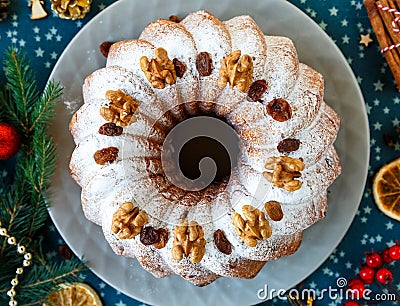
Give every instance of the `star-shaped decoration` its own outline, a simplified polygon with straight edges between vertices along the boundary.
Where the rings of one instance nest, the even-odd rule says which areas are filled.
[[[370,33],[366,34],[360,34],[360,39],[359,44],[363,44],[364,46],[368,47],[368,46],[372,41],[373,43],[373,41],[370,36]]]

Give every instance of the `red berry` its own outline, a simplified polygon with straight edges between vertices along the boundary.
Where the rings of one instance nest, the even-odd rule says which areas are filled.
[[[3,160],[8,159],[14,156],[18,151],[20,147],[21,143],[21,137],[17,130],[13,125],[6,123],[0,123],[0,160]]]
[[[383,284],[387,284],[392,282],[393,280],[392,272],[389,270],[385,268],[380,268],[376,273],[376,277],[379,282]]]
[[[394,245],[389,248],[389,254],[391,258],[391,259],[396,260],[400,260],[400,245]]]
[[[360,283],[357,283],[351,286],[351,294],[352,298],[357,299],[361,299],[365,290],[365,288],[364,284],[360,281]]]
[[[355,301],[348,301],[343,305],[346,306],[360,306],[358,305],[360,304]]]
[[[391,263],[393,260],[391,256],[390,255],[389,249],[385,249],[381,252],[381,256],[384,262],[387,263]]]
[[[358,278],[354,278],[356,279],[353,279],[348,282],[348,286],[351,288],[356,285],[362,284],[360,285],[363,285],[364,284],[362,280]]]
[[[375,252],[371,252],[366,255],[366,263],[369,267],[374,268],[379,268],[381,265],[382,267],[382,260],[381,256],[377,253]]]
[[[374,279],[375,273],[374,269],[368,266],[364,266],[360,271],[359,273],[360,277],[366,284],[370,284],[372,283]]]

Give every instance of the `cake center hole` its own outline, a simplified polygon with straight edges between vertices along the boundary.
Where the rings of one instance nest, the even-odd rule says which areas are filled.
[[[168,134],[163,144],[161,156],[164,171],[169,181],[176,186],[188,191],[196,191],[201,190],[214,183],[220,183],[228,179],[232,171],[236,166],[239,153],[239,139],[234,129],[221,118],[206,115],[208,116],[198,116],[187,119],[175,126]]]

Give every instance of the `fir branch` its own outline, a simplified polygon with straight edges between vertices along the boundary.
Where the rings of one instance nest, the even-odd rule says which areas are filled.
[[[5,60],[4,59],[5,73],[8,87],[11,93],[12,103],[4,103],[5,110],[11,121],[16,124],[26,133],[29,131],[30,121],[31,123],[30,114],[32,108],[37,100],[39,94],[37,90],[36,82],[32,68],[27,58],[21,51],[11,47],[6,53]]]
[[[31,209],[32,207],[31,217],[28,235],[33,235],[37,229],[41,228],[48,216],[46,198],[48,189],[50,184],[49,179],[54,172],[55,158],[55,148],[51,137],[47,136],[41,129],[37,129],[33,138],[32,152],[29,156],[25,167],[26,171],[27,183],[31,192]]]
[[[54,81],[50,81],[47,85],[44,92],[38,100],[34,107],[32,111],[31,117],[32,119],[32,123],[30,127],[30,132],[38,125],[42,125],[48,123],[50,119],[54,117],[54,112],[53,110],[58,98],[62,95],[62,89],[59,83],[55,83]]]

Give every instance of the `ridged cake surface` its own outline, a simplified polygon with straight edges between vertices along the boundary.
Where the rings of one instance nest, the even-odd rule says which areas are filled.
[[[265,35],[250,16],[239,16],[223,22],[205,10],[190,14],[180,22],[159,19],[149,24],[138,39],[117,42],[111,46],[105,67],[94,72],[86,78],[83,88],[84,103],[71,120],[70,129],[76,144],[70,163],[71,175],[82,188],[82,205],[86,218],[102,227],[105,237],[116,254],[136,258],[143,267],[157,277],[164,277],[175,273],[197,285],[209,284],[221,276],[244,278],[254,277],[267,261],[294,253],[300,245],[303,230],[324,217],[327,209],[327,189],[340,173],[341,165],[333,144],[339,128],[339,116],[323,100],[324,82],[322,76],[310,67],[299,62],[294,44],[289,38]],[[163,143],[170,130],[178,123],[197,114],[212,114],[223,119],[235,130],[241,141],[239,158],[229,177],[223,183],[214,183],[201,191],[187,191],[169,182],[164,172],[161,157]],[[246,68],[243,79],[244,88],[229,73],[226,86],[221,80],[225,62],[238,49],[241,54],[236,66]],[[167,56],[166,66],[155,61],[156,55],[166,51]],[[199,65],[199,56],[205,54],[202,64],[210,64],[206,74]],[[262,85],[255,99],[253,93],[256,83]],[[154,76],[161,80],[162,88],[154,83]],[[230,73],[242,70],[228,65]]]

